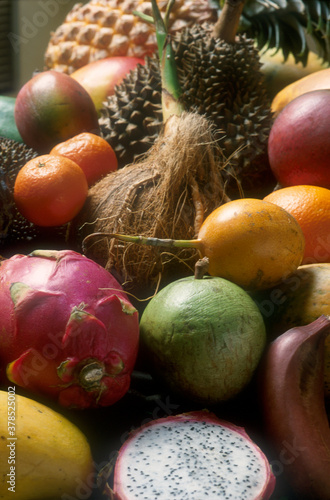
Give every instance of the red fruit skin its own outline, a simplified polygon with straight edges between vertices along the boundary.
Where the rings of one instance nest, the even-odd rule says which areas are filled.
[[[51,70],[39,73],[27,82],[20,90],[16,99],[14,113],[16,125],[24,142],[40,154],[47,154],[57,144],[66,140],[82,132],[89,132],[100,135],[98,116],[93,101],[88,93],[76,80],[65,74]]]
[[[6,375],[10,381],[31,391],[51,398],[66,407],[85,408],[108,406],[116,402],[127,392],[138,352],[139,326],[138,314],[114,277],[99,265],[75,251],[37,251],[27,256],[18,254],[0,263],[0,300],[1,306],[0,329],[0,382],[8,382]],[[96,379],[90,379],[96,369]]]
[[[121,83],[125,76],[139,64],[144,65],[145,61],[141,58],[122,56],[113,56],[92,62],[80,68],[71,74],[70,76],[81,84],[90,95],[99,114],[104,102],[106,101],[107,96],[113,95],[114,93],[115,86]]]
[[[330,476],[329,472],[330,454],[330,431],[324,396],[324,361],[325,339],[330,333],[330,317],[321,316],[310,324],[290,329],[278,337],[270,344],[263,361],[263,365],[260,375],[261,398],[265,431],[275,451],[274,467],[285,472],[287,478],[298,498],[309,500],[330,500]]]
[[[244,428],[227,421],[220,419],[213,413],[207,410],[198,410],[152,420],[144,424],[131,432],[128,438],[124,443],[119,451],[119,455],[115,464],[113,484],[113,492],[114,500],[130,500],[126,495],[122,493],[122,488],[124,483],[121,471],[121,462],[123,453],[130,445],[130,439],[138,434],[143,430],[159,424],[166,423],[170,421],[174,426],[176,422],[185,421],[195,422],[197,423],[202,421],[207,423],[225,426],[229,429],[242,435],[242,437],[252,444],[262,453],[258,446],[251,439]],[[259,496],[254,500],[266,500],[270,499],[274,491],[276,484],[276,479],[269,466],[267,481],[261,496]]]
[[[284,187],[301,184],[307,184],[330,188],[330,88],[308,92],[296,98],[286,105],[274,121],[269,137],[268,146],[268,152],[270,167],[279,183]]]

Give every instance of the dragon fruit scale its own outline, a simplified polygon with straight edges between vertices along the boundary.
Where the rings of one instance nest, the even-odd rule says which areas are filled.
[[[150,421],[132,432],[119,451],[114,469],[113,490],[110,489],[110,498],[117,500],[167,500],[171,498],[183,500],[225,499],[238,500],[266,500],[270,498],[275,488],[276,481],[267,458],[260,448],[251,440],[244,428],[220,419],[213,413],[206,410],[189,412]]]
[[[139,333],[139,322],[138,313],[115,278],[101,266],[79,253],[69,250],[54,251],[37,250],[28,255],[18,254],[0,262],[0,383],[12,382],[34,393],[49,397],[65,407],[76,408],[92,408],[111,405],[123,397],[128,390],[138,351]]]

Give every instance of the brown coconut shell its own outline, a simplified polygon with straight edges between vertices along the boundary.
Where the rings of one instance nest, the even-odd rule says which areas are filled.
[[[85,253],[115,274],[126,290],[151,290],[162,278],[162,282],[194,272],[194,265],[200,256],[195,249],[183,248],[168,248],[144,246],[133,243],[124,243],[104,234],[120,233],[127,235],[140,235],[157,238],[178,239],[191,239],[195,238],[204,219],[209,213],[228,199],[226,195],[221,172],[226,162],[209,121],[204,117],[196,113],[184,113],[179,117],[170,116],[163,131],[145,156],[139,161],[110,174],[91,187],[86,203],[76,222],[80,241],[92,233],[97,233],[85,240]]]

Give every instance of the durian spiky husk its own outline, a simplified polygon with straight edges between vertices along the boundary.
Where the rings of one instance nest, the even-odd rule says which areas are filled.
[[[0,137],[0,247],[0,254],[4,257],[9,257],[15,253],[20,252],[27,252],[34,249],[36,246],[62,245],[66,238],[67,225],[56,228],[42,228],[28,221],[17,209],[14,199],[14,188],[15,180],[19,170],[30,160],[38,155],[37,152],[23,143],[19,143],[12,139]]]
[[[31,240],[38,234],[37,230],[18,211],[15,205],[13,194],[15,181],[18,171],[26,162],[38,155],[32,148],[30,148],[23,143],[19,143],[11,139],[0,137],[0,199],[1,203],[0,220],[0,248],[1,250],[22,239]]]
[[[53,69],[70,74],[77,69],[93,61],[107,57],[116,56],[123,56],[144,57],[155,52],[157,46],[154,28],[134,14],[134,10],[152,16],[151,2],[147,0],[91,0],[85,3],[77,3],[67,15],[64,21],[52,34],[45,53],[45,69]],[[174,33],[186,26],[207,21],[214,22],[217,17],[217,10],[209,4],[209,0],[176,0],[170,16],[170,31]],[[163,13],[168,0],[158,0],[159,7]]]
[[[229,200],[225,194],[221,174],[225,161],[214,135],[213,127],[207,119],[196,113],[184,113],[179,117],[172,116],[168,119],[164,131],[160,134],[152,147],[140,162],[125,167],[108,175],[91,188],[84,208],[75,221],[81,240],[92,233],[117,233],[174,239],[191,239],[196,237],[203,220],[209,213],[222,203]],[[173,248],[169,250],[159,247],[150,247],[119,242],[102,234],[98,234],[86,240],[86,254],[114,273],[125,288],[140,294],[145,290],[155,288],[159,275],[164,280],[193,273],[194,264],[198,258],[197,250]]]
[[[183,92],[181,99],[187,111],[196,111],[204,115],[214,123],[221,136],[220,144],[226,157],[230,160],[226,168],[227,189],[231,191],[231,196],[240,195],[244,192],[252,193],[263,185],[273,182],[267,155],[267,144],[272,118],[269,99],[260,68],[259,54],[252,39],[248,39],[243,35],[237,36],[235,44],[211,37],[211,27],[207,25],[197,25],[190,29],[185,29],[175,36],[173,44],[180,83]],[[109,96],[101,112],[100,125],[102,134],[116,151],[120,166],[130,163],[140,154],[148,150],[158,135],[162,125],[161,94],[161,80],[157,55],[146,58],[145,66],[139,66],[126,77],[121,85],[116,88],[114,96]]]

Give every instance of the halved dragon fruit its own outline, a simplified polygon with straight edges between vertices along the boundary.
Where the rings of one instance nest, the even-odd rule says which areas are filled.
[[[272,473],[270,465],[266,457],[259,447],[254,443],[243,428],[219,419],[213,413],[203,410],[176,415],[151,421],[134,431],[121,448],[115,465],[112,497],[116,500],[167,500],[171,499],[190,500],[228,499],[235,500],[268,500],[275,489],[275,477]]]
[[[83,255],[69,250],[55,251],[39,250],[27,255],[18,254],[0,263],[0,383],[8,380],[33,392],[50,397],[63,406],[79,408],[85,408],[111,405],[124,396],[130,386],[130,377],[134,367],[138,351],[139,333],[138,313],[117,281],[108,271]]]

